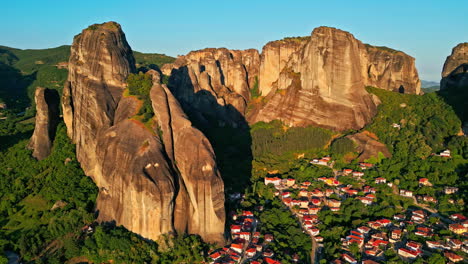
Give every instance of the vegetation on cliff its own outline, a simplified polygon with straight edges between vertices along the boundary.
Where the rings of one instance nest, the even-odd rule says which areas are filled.
[[[151,104],[150,93],[149,95],[152,85],[152,77],[148,74],[144,74],[142,71],[137,74],[130,74],[127,79],[128,89],[129,94],[135,96],[142,101],[142,104],[137,115],[138,115],[142,122],[145,123],[149,121],[154,115],[154,112]]]

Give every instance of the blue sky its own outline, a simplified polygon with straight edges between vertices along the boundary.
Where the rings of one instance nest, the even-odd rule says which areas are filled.
[[[456,44],[468,41],[468,0],[462,0],[412,0],[400,1],[334,0],[282,1],[238,0],[196,1],[170,0],[158,1],[84,0],[78,1],[56,0],[20,0],[10,1],[2,0],[0,22],[0,44],[20,48],[47,48],[71,43],[74,36],[90,24],[112,20],[121,24],[132,49],[145,52],[164,53],[173,56],[185,54],[191,50],[209,47],[225,47],[233,49],[260,48],[269,41],[280,39],[287,36],[307,36],[317,26],[333,26],[353,33],[355,37],[366,43],[385,46],[404,51],[415,58],[421,79],[438,81],[443,63]]]

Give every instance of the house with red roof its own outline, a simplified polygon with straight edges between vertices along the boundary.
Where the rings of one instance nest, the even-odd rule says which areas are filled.
[[[348,175],[354,171],[351,169],[344,169],[343,172],[344,175]]]
[[[240,254],[241,254],[243,249],[243,245],[241,244],[237,244],[233,243],[232,245],[231,243],[230,249]]]
[[[419,184],[420,188],[422,186],[432,186],[432,182],[431,184],[428,178],[420,178],[419,180]]]
[[[319,234],[320,232],[321,231],[317,228],[311,228],[306,231],[308,232],[310,236],[315,236]]]
[[[276,186],[279,186],[281,183],[281,179],[277,177],[265,177],[264,180],[265,185],[272,184]]]
[[[462,234],[466,232],[467,232],[467,228],[464,226],[460,224],[456,223],[457,224],[450,224],[449,226],[449,230],[457,234]]]
[[[319,199],[313,198],[309,201],[313,204],[311,205],[320,206],[321,204],[321,200]]]
[[[296,179],[289,178],[287,179],[286,180],[286,186],[290,187],[294,185],[296,181],[294,180]]]
[[[447,244],[452,250],[456,250],[460,249],[463,244],[459,239],[449,238],[447,240]]]
[[[378,184],[385,184],[386,183],[386,179],[381,177],[379,177],[375,179],[375,183]]]
[[[255,256],[257,251],[256,252],[256,248],[254,247],[249,247],[246,251],[246,256],[249,258],[251,258]]]
[[[392,222],[390,220],[386,219],[381,219],[376,221],[378,222],[378,223],[385,227],[391,224]]]
[[[357,230],[362,233],[365,234],[370,233],[368,232],[372,229],[371,228],[364,226],[360,226],[362,227],[358,227]]]
[[[266,242],[272,242],[274,238],[272,234],[265,234],[264,238]]]
[[[355,171],[352,173],[353,177],[360,177],[364,176],[364,172]]]
[[[361,202],[367,206],[368,205],[372,205],[373,201],[373,199],[365,197],[357,197],[356,199],[360,200]]]
[[[278,261],[270,258],[268,257],[266,257],[265,259],[264,257],[264,261],[268,264],[280,264],[282,263]]]
[[[357,264],[357,260],[350,256],[351,255],[346,254],[342,254],[342,259],[347,262],[351,264]]]
[[[457,213],[455,214],[453,214],[449,217],[454,221],[464,221],[468,219],[463,215],[458,213]]]
[[[239,235],[239,237],[246,240],[250,240],[250,234],[251,236],[250,232],[240,232]]]
[[[443,246],[441,242],[437,241],[426,241],[426,243],[428,247],[428,248],[433,249],[443,249]]]
[[[406,219],[406,217],[402,214],[397,214],[393,216],[394,219],[398,221],[402,221]]]
[[[415,250],[404,248],[399,248],[398,251],[398,255],[403,256],[401,257],[412,258],[410,259],[417,258],[421,253],[421,251],[417,250]]]
[[[445,251],[444,256],[452,262],[456,263],[457,262],[463,261],[464,260],[463,257],[451,252],[446,252]]]
[[[222,255],[219,251],[214,253],[213,253],[210,255],[209,256],[213,261],[219,259]]]
[[[363,162],[361,162],[360,165],[361,169],[364,169],[371,168],[375,165],[374,164]]]
[[[419,242],[410,241],[406,243],[406,247],[407,247],[413,250],[417,251],[421,249],[422,248],[422,244],[418,243]]]
[[[299,192],[298,196],[301,197],[308,197],[308,191],[305,189],[301,189]]]
[[[391,239],[394,240],[399,240],[401,239],[402,231],[401,229],[394,229],[396,230],[392,230],[391,233]]]
[[[239,225],[231,225],[230,230],[231,228],[231,233],[237,233],[241,232],[241,226]]]

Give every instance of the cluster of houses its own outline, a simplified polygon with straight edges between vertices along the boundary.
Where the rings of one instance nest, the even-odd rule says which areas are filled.
[[[443,251],[443,255],[451,262],[465,261],[460,251],[468,253],[468,241],[461,241],[454,236],[444,237],[444,241],[431,241],[434,237],[438,238],[436,230],[441,230],[441,225],[436,226],[428,220],[428,216],[425,210],[413,210],[403,214],[397,214],[391,219],[380,219],[369,222],[365,225],[350,231],[348,235],[342,239],[343,255],[333,263],[358,263],[351,253],[350,246],[356,244],[363,256],[362,263],[369,264],[378,263],[385,260],[384,251],[391,248],[403,259],[410,261],[436,250]],[[318,213],[322,210],[340,211],[341,200],[351,198],[359,200],[366,205],[372,205],[376,200],[376,188],[367,185],[358,189],[350,185],[344,185],[334,177],[322,177],[315,180],[325,183],[326,188],[311,188],[312,183],[308,181],[297,183],[295,179],[283,179],[276,177],[267,177],[263,180],[266,185],[273,184],[276,189],[275,195],[297,216],[305,232],[319,242],[323,241],[318,228],[320,221]],[[468,237],[468,221],[462,214],[451,215],[452,222],[447,228],[456,236]],[[365,175],[363,171],[375,165],[368,163],[359,163],[361,171],[345,169],[337,174],[344,176],[349,176],[360,179]],[[398,194],[405,197],[415,198],[419,201],[430,203],[437,203],[437,198],[427,195],[415,196],[412,191],[401,189]],[[333,164],[329,157],[311,160],[310,164],[332,166]],[[433,186],[428,178],[419,178],[419,187]],[[376,184],[386,184],[392,188],[392,183],[388,182],[384,177],[374,178]],[[458,192],[458,187],[444,187],[444,194],[452,194]],[[421,238],[415,240],[427,242],[424,243],[408,240],[409,235]],[[447,150],[437,155],[444,157],[450,157],[450,151]],[[408,230],[408,226],[415,227]]]
[[[351,253],[350,247],[355,244],[363,254],[363,259],[362,263],[377,263],[385,260],[384,251],[389,248],[395,249],[399,256],[408,262],[432,251],[443,251],[448,261],[455,262],[464,261],[463,257],[456,253],[460,251],[468,253],[468,239],[463,242],[458,239],[451,237],[446,237],[444,241],[434,241],[430,240],[434,237],[434,228],[428,221],[426,212],[422,210],[415,210],[405,214],[397,214],[393,216],[393,220],[383,218],[375,221],[370,221],[365,225],[352,230],[349,233],[346,237],[341,239],[342,243],[342,248],[344,252],[339,259],[335,260],[334,263],[358,263]],[[468,226],[467,220],[462,214],[455,214],[450,217],[455,223],[450,225]],[[426,245],[415,241],[408,240],[404,234],[411,234],[425,238]],[[406,228],[410,225],[416,227],[410,231]],[[456,233],[453,229],[452,232]]]
[[[224,263],[228,264],[243,263],[260,264],[264,263],[271,264],[281,264],[280,262],[274,259],[274,252],[268,248],[268,244],[272,242],[274,238],[272,234],[266,234],[262,235],[257,229],[258,224],[258,220],[251,211],[243,211],[241,215],[232,214],[232,218],[235,222],[230,227],[231,243],[223,248],[216,249],[209,253],[210,263]]]

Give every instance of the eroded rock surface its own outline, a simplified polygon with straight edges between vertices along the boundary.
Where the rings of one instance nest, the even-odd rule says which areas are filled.
[[[221,125],[227,124],[235,126],[240,123],[247,109],[247,105],[250,99],[250,89],[255,83],[258,75],[259,57],[258,51],[254,50],[229,50],[224,48],[216,49],[209,48],[197,51],[193,51],[186,55],[178,58],[174,63],[166,65],[161,69],[163,73],[171,76],[169,85],[175,97],[179,100],[183,107],[192,113],[196,113],[199,120],[205,120],[207,116],[214,116],[214,119],[219,121]]]
[[[178,231],[201,235],[206,242],[222,242],[225,217],[224,206],[224,187],[217,168],[213,151],[210,144],[201,132],[194,128],[167,87],[159,85],[160,78],[156,72],[150,72],[154,77],[151,97],[155,115],[154,119],[143,124],[137,116],[143,103],[136,96],[124,95],[128,75],[135,70],[132,52],[119,25],[113,22],[90,26],[74,39],[69,65],[70,72],[64,91],[62,107],[69,135],[77,146],[77,156],[85,173],[93,178],[100,190],[97,200],[98,221],[113,221],[146,238],[157,240],[161,235]],[[158,126],[162,129],[162,134],[158,133]]]
[[[456,89],[457,88],[468,87],[468,42],[464,42],[466,43],[461,43],[454,47],[450,56],[448,56],[443,67],[442,74],[441,86],[441,90],[443,90],[451,87]]]
[[[178,174],[179,190],[174,211],[175,227],[179,232],[184,232],[200,234],[206,239],[213,241],[221,241],[224,228],[225,215],[224,210],[224,187],[215,160],[215,155],[209,141],[198,129],[194,128],[182,109],[179,103],[166,86],[159,83],[159,73],[153,71],[153,86],[151,90],[151,98],[157,121],[162,133],[166,152],[171,160],[175,170]]]
[[[282,40],[269,42],[263,47],[261,55],[251,50],[243,51],[236,51],[224,49],[207,49],[191,52],[185,56],[181,56],[172,64],[163,66],[162,72],[170,77],[169,87],[186,111],[196,116],[197,120],[204,120],[208,114],[221,121],[221,125],[227,124],[235,126],[246,119],[250,123],[279,119],[290,126],[299,126],[314,125],[336,130],[359,129],[369,122],[375,113],[378,100],[366,92],[365,86],[372,86],[397,92],[420,94],[420,82],[413,58],[402,52],[383,47],[365,45],[348,32],[328,27],[320,27],[315,29],[310,37],[286,38]],[[257,94],[253,94],[254,87],[258,88]]]
[[[35,93],[36,114],[35,121],[35,129],[30,141],[28,147],[33,150],[33,156],[40,161],[50,155],[52,148],[53,140],[55,136],[56,129],[59,122],[59,110],[60,100],[58,91],[40,87],[37,87]]]
[[[266,96],[264,105],[258,110],[251,113],[249,117],[250,122],[269,121],[279,119],[289,126],[299,126],[314,125],[337,130],[358,129],[368,123],[376,112],[376,103],[371,95],[365,90],[366,80],[363,76],[367,65],[367,60],[361,57],[366,50],[364,44],[354,38],[350,33],[332,28],[320,27],[315,29],[307,43],[299,50],[292,55],[288,63],[281,72],[279,79],[271,92]]]
[[[367,63],[367,74],[368,78],[366,82],[366,86],[372,86],[396,92],[414,94],[420,94],[421,90],[421,84],[415,64],[415,59],[412,57],[400,51],[398,51],[385,47],[379,47],[368,45],[366,45],[368,62]]]
[[[367,131],[362,132],[358,133],[347,136],[348,138],[352,140],[356,143],[357,149],[356,149],[359,154],[358,161],[362,162],[372,157],[378,158],[380,153],[387,158],[391,157],[391,154],[385,144],[378,141],[376,137]]]
[[[261,95],[265,96],[269,94],[273,87],[274,83],[278,81],[281,72],[288,62],[292,54],[301,48],[307,41],[310,37],[304,37],[302,38],[287,38],[282,40],[269,42],[263,47],[261,55],[260,71],[259,78],[259,91]]]

